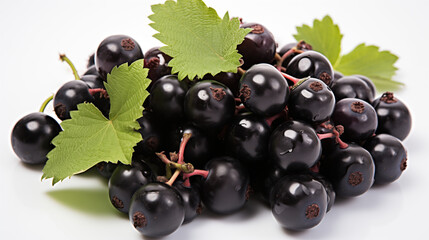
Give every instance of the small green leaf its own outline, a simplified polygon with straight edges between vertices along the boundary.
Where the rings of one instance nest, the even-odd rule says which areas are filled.
[[[163,4],[152,5],[153,14],[148,18],[154,22],[149,25],[158,32],[154,37],[167,45],[160,49],[173,58],[168,65],[172,68],[172,73],[178,73],[179,80],[187,77],[192,80],[196,77],[201,78],[208,73],[214,75],[220,72],[236,72],[241,63],[239,61],[241,56],[236,49],[237,45],[241,43],[250,29],[243,29],[239,27],[239,20],[236,18],[230,19],[227,12],[222,20],[214,9],[207,7],[203,1],[199,0],[177,0],[177,2],[168,0]]]
[[[366,45],[362,43],[359,45],[349,53],[341,57],[335,69],[345,75],[361,74],[370,78],[379,90],[394,90],[404,84],[391,80],[397,69],[394,65],[398,58],[397,56],[388,51],[380,51],[378,46]]]
[[[330,16],[326,15],[322,20],[315,19],[313,23],[313,27],[306,25],[296,28],[298,33],[293,36],[298,41],[303,40],[310,44],[314,50],[319,52],[326,56],[334,67],[340,55],[341,49],[341,43],[343,35],[341,33],[338,25],[334,24]]]
[[[43,170],[43,174],[42,179],[53,178],[53,184],[73,175],[87,170],[98,163],[103,161],[116,163],[119,161],[125,164],[130,164],[133,152],[133,148],[142,138],[140,133],[136,131],[140,126],[136,120],[142,116],[143,107],[142,106],[144,101],[149,94],[146,89],[151,81],[147,78],[148,70],[143,68],[143,60],[139,60],[130,65],[126,63],[118,67],[115,67],[107,77],[106,89],[110,98],[111,108],[108,120],[92,103],[83,103],[78,105],[78,111],[71,111],[71,119],[66,120],[61,123],[63,130],[52,142],[56,147],[47,154],[48,160]]]

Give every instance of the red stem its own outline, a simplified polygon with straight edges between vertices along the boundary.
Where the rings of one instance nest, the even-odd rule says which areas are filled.
[[[293,82],[294,84],[294,85],[298,83],[301,79],[299,79],[285,73],[281,72],[281,73],[283,76],[284,77],[289,80]]]
[[[300,50],[299,50],[294,47],[295,48],[292,48],[282,55],[281,59],[277,63],[277,69],[280,71],[282,71],[282,64],[287,57],[294,53],[301,53],[304,51]]]
[[[184,173],[183,176],[184,179],[188,179],[189,177],[197,175],[201,176],[205,178],[207,178],[207,177],[209,173],[209,171],[205,170],[201,170],[197,169],[195,170],[191,173]]]
[[[102,93],[100,95],[100,98],[103,97],[107,99],[108,97],[109,99],[109,96],[106,90],[101,88],[96,88],[94,89],[89,89],[89,92],[91,96],[94,96],[94,94],[98,93]]]
[[[184,133],[183,136],[182,140],[180,144],[179,153],[179,157],[177,163],[180,164],[184,164],[184,153],[187,142],[188,142],[192,135],[191,133]]]

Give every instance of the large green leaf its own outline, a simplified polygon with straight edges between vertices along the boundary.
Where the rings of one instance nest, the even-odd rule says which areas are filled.
[[[143,68],[143,60],[139,60],[130,65],[129,67],[127,63],[113,69],[111,73],[107,77],[107,82],[105,85],[110,98],[111,106],[109,117],[110,119],[105,118],[101,112],[91,103],[83,103],[78,105],[78,111],[71,111],[71,119],[66,120],[61,123],[63,130],[52,142],[56,147],[47,154],[48,160],[43,170],[43,179],[53,178],[53,184],[75,174],[85,171],[100,162],[111,162],[116,163],[119,161],[125,164],[130,164],[133,152],[133,148],[142,138],[140,133],[136,131],[140,126],[136,120],[142,116],[143,107],[142,106],[145,99],[149,94],[146,90],[150,82],[147,76],[148,70]]]
[[[154,22],[149,25],[158,32],[153,36],[162,42],[167,45],[160,48],[161,50],[173,58],[168,64],[172,69],[172,73],[178,73],[179,79],[183,79],[187,77],[192,80],[196,77],[200,78],[209,73],[214,75],[220,72],[236,72],[240,64],[241,55],[236,50],[238,44],[240,44],[250,29],[243,29],[239,27],[239,21],[236,17],[231,20],[227,12],[221,20],[213,8],[207,7],[202,0],[180,0],[176,1],[168,0],[163,4],[152,5],[153,14],[148,18]]]

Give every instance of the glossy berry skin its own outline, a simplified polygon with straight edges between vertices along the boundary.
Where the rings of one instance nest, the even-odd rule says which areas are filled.
[[[184,102],[185,96],[188,90],[187,84],[183,81],[179,81],[176,75],[166,75],[157,80],[152,86],[150,90],[150,107],[155,115],[159,121],[168,122],[177,121],[184,118]]]
[[[144,55],[145,67],[149,69],[148,76],[148,78],[152,80],[152,84],[162,77],[171,74],[171,67],[168,66],[169,61],[172,59],[171,57],[161,51],[160,51],[159,47],[153,47],[145,52]]]
[[[358,196],[364,193],[372,186],[374,179],[374,163],[370,153],[362,147],[356,144],[349,144],[349,147],[343,149],[337,146],[331,153],[327,155],[321,165],[321,173],[328,178],[333,185],[337,196],[340,197],[353,197]]]
[[[310,78],[292,89],[290,96],[288,107],[289,105],[289,112],[292,118],[312,124],[322,123],[328,120],[331,116],[333,112],[335,105],[335,97],[333,93],[329,87],[322,81],[314,78]]]
[[[118,164],[110,162],[101,162],[97,164],[96,163],[95,168],[100,175],[105,178],[108,179],[111,177],[116,168],[117,168]]]
[[[229,214],[237,211],[243,207],[248,199],[246,198],[249,182],[249,176],[247,172],[237,159],[226,156],[212,159],[207,163],[206,168],[209,172],[208,176],[203,182],[201,188],[201,197],[205,207],[212,212],[219,214]]]
[[[55,112],[59,119],[63,120],[71,118],[70,111],[77,110],[77,105],[81,103],[88,102],[93,102],[94,100],[93,96],[90,94],[88,85],[84,81],[76,80],[71,81],[67,82],[59,88],[54,97],[53,102]]]
[[[373,94],[371,89],[367,83],[363,80],[356,76],[347,76],[336,80],[332,87],[332,91],[334,92],[337,102],[345,98],[356,98],[361,99],[369,103],[371,103],[374,98],[374,94]]]
[[[327,197],[327,207],[326,211],[329,212],[333,205],[334,205],[336,197],[336,194],[334,188],[332,184],[326,177],[319,173],[311,173],[310,175],[314,180],[318,181],[322,184],[326,191]]]
[[[239,94],[239,84],[241,77],[241,75],[237,72],[238,73],[228,72],[221,72],[213,76],[211,74],[207,74],[203,79],[207,79],[208,80],[212,79],[221,83],[228,87],[236,98]]]
[[[141,164],[142,168],[138,168],[127,165],[120,165],[115,169],[110,178],[108,184],[109,194],[109,198],[113,206],[120,211],[124,213],[128,213],[132,196],[139,188],[145,185],[154,181],[154,177],[151,170],[147,164]]]
[[[86,74],[88,75],[84,75],[79,79],[85,82],[87,84],[89,88],[94,89],[100,88],[105,89],[104,82],[101,77],[97,74],[98,75],[90,74]]]
[[[284,45],[279,51],[278,49],[278,54],[283,57],[284,59],[282,63],[282,67],[283,67],[286,69],[290,61],[296,56],[300,54],[299,52],[288,53],[288,56],[284,58],[284,57],[283,55],[293,48],[294,48],[297,50],[305,51],[312,50],[312,47],[304,41],[300,41],[299,43],[295,42]]]
[[[296,121],[287,121],[278,126],[271,134],[269,142],[269,153],[273,162],[283,169],[289,171],[294,171],[305,170],[313,166],[320,158],[322,152],[321,143],[315,131],[308,125],[304,123]]]
[[[180,181],[176,180],[173,185],[175,189],[179,192],[183,200],[184,207],[185,211],[185,216],[183,224],[188,223],[192,221],[200,214],[202,210],[200,193],[198,188],[193,184],[189,187],[184,186],[182,181]]]
[[[288,84],[286,80],[276,68],[268,64],[262,63],[253,66],[245,72],[240,81],[240,97],[242,102],[247,109],[256,114],[267,117],[272,116],[284,110],[288,102],[290,92]]]
[[[321,183],[313,179],[307,175],[287,175],[278,181],[273,188],[270,197],[272,213],[274,217],[281,226],[287,229],[296,231],[308,229],[314,227],[320,223],[325,215],[327,207],[327,196],[326,191]]]
[[[171,234],[179,228],[183,222],[185,214],[183,200],[178,191],[174,188],[164,183],[154,182],[155,183],[150,183],[142,187],[136,191],[132,198],[129,214],[129,218],[134,227],[145,237],[155,238],[165,236]]]
[[[136,60],[145,58],[138,43],[132,38],[128,36],[124,35],[113,35],[104,39],[99,45],[95,53],[95,66],[101,77],[105,80],[107,79],[107,74],[110,73],[114,66],[118,66],[124,63],[128,63],[129,65]]]
[[[57,121],[50,116],[39,112],[34,113],[31,113],[21,118],[14,126],[11,135],[11,141],[12,149],[21,161],[27,164],[37,165],[38,164],[44,164],[47,160],[46,155],[55,147],[51,142],[62,130]]]
[[[370,104],[363,100],[354,98],[345,98],[336,103],[335,109],[332,115],[332,120],[335,125],[342,125],[344,128],[344,132],[341,136],[345,141],[360,142],[366,139],[374,134],[378,124],[377,115],[374,109]]]
[[[387,92],[380,97],[375,100],[372,105],[377,113],[378,127],[376,133],[386,133],[394,136],[403,141],[409,134],[411,130],[412,124],[412,119],[411,114],[407,106],[400,100],[395,97],[393,93]]]
[[[222,127],[232,119],[235,111],[235,101],[232,93],[225,85],[213,80],[206,80],[198,82],[189,89],[185,97],[184,105],[185,115],[189,121],[196,126],[203,129],[207,128],[218,129]]]
[[[373,158],[375,165],[375,184],[385,184],[393,182],[399,178],[407,166],[407,153],[401,141],[397,138],[393,136],[386,134],[379,134],[372,137],[365,142],[364,148],[370,153]]]
[[[268,143],[270,136],[270,128],[266,122],[265,119],[255,114],[249,113],[245,113],[235,117],[230,126],[225,140],[226,142],[226,147],[231,154],[242,162],[245,166],[254,166],[258,164],[263,164],[268,158]]]
[[[260,24],[256,23],[245,23],[240,26],[240,28],[252,28],[252,31],[248,33],[242,43],[237,46],[238,53],[242,54],[244,63],[241,67],[244,69],[248,69],[252,66],[259,63],[271,63],[274,59],[276,52],[277,45],[273,35],[266,27]]]
[[[374,98],[375,97],[377,92],[376,89],[375,85],[374,84],[371,79],[370,79],[367,77],[363,75],[351,75],[358,78],[365,82],[368,86],[371,92],[371,94]]]
[[[311,50],[302,53],[294,57],[290,62],[286,69],[286,73],[293,76],[297,78],[313,77],[322,80],[326,85],[330,86],[334,75],[333,67],[329,61],[325,56],[318,52]]]

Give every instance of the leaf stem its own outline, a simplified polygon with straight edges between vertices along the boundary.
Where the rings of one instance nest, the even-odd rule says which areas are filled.
[[[74,65],[68,57],[64,54],[60,54],[60,60],[64,62],[65,61],[70,67],[71,68],[75,78],[75,80],[80,80],[80,78]]]
[[[53,100],[54,94],[53,94],[45,100],[42,104],[39,110],[39,112],[43,113],[45,109],[49,102],[51,102]]]

